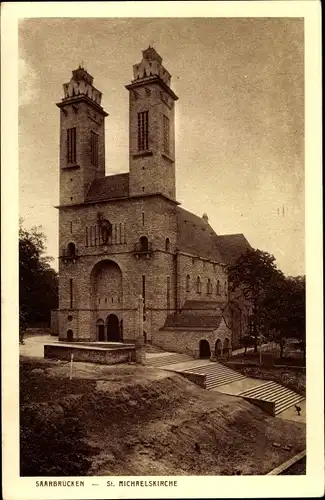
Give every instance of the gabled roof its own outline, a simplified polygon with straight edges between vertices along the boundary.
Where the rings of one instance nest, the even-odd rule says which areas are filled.
[[[180,314],[176,313],[167,316],[164,327],[163,328],[169,327],[170,328],[185,328],[189,329],[194,328],[206,328],[215,329],[219,327],[222,318],[222,314],[217,314],[212,316],[204,314],[192,314],[183,312]]]
[[[223,259],[217,245],[217,235],[209,224],[203,219],[180,207],[176,207],[177,221],[177,247],[181,251],[219,262],[223,262]]]
[[[226,304],[221,301],[203,300],[186,300],[183,306],[182,307],[182,311],[195,310],[208,310],[216,312],[217,311],[221,312],[220,311],[225,305]]]
[[[247,250],[252,248],[251,246],[243,234],[233,234],[231,235],[221,235],[217,237],[217,244],[222,256],[224,261],[228,264],[236,263],[235,262],[241,254],[245,253]]]
[[[103,201],[115,198],[123,198],[129,196],[129,173],[122,173],[95,179],[92,183],[85,199],[85,202],[90,202]]]

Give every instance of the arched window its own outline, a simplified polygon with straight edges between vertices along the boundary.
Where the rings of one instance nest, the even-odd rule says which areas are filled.
[[[207,294],[211,294],[212,292],[211,280],[212,279],[208,278],[207,285]]]
[[[190,275],[187,275],[186,278],[186,292],[190,292]]]
[[[220,295],[220,282],[221,281],[217,280],[216,291],[216,295]]]
[[[200,294],[201,292],[201,280],[199,276],[197,278],[197,293]]]
[[[170,251],[170,242],[169,238],[166,238],[165,243],[165,251],[168,252]]]
[[[141,238],[140,236],[140,242],[141,250],[148,250],[148,238],[146,236],[142,236]]]
[[[74,257],[76,254],[75,244],[71,242],[70,242],[67,247],[67,255],[70,257]]]
[[[228,295],[227,282],[224,282],[224,291],[226,297]]]

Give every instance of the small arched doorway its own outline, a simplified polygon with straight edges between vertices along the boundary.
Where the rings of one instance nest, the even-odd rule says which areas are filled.
[[[72,340],[73,342],[73,331],[72,329],[68,329],[67,332],[67,341],[71,342]]]
[[[230,342],[228,338],[226,338],[224,342],[223,353],[224,356],[228,359],[230,356]]]
[[[145,236],[141,236],[140,239],[140,244],[141,250],[148,250],[149,245],[148,238]]]
[[[102,319],[98,319],[97,322],[97,338],[99,342],[104,342],[105,340],[105,327],[104,322]]]
[[[107,340],[109,342],[119,342],[120,340],[120,326],[118,318],[115,314],[109,314],[106,320],[106,324]]]
[[[215,347],[215,354],[216,358],[219,358],[221,356],[222,352],[222,346],[221,341],[219,338],[216,342]]]
[[[210,350],[210,346],[207,340],[206,341],[205,339],[200,341],[199,348],[200,354],[200,358],[210,358],[211,354]]]

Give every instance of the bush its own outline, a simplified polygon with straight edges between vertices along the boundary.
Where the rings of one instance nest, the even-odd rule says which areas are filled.
[[[91,461],[88,457],[94,453],[94,449],[85,443],[83,439],[85,434],[83,426],[76,417],[72,417],[58,403],[34,403],[21,406],[20,419],[20,476],[81,476],[86,475],[91,465]]]

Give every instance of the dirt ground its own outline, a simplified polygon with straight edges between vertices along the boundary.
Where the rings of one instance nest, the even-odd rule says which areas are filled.
[[[108,366],[74,362],[73,379],[69,380],[70,363],[21,357],[21,401],[22,411],[32,404],[49,405],[53,403],[60,406],[65,414],[73,416],[85,424],[84,439],[94,450],[88,475],[204,475],[265,474],[305,448],[305,425],[270,417],[240,398],[202,389],[177,375],[154,368],[136,365],[122,365]]]

